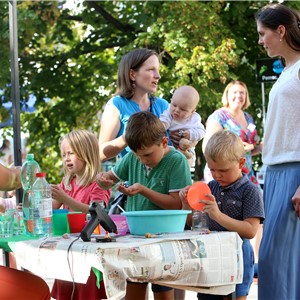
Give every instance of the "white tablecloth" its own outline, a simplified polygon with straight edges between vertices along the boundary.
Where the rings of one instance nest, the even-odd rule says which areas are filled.
[[[52,278],[85,283],[93,266],[102,272],[107,294],[112,299],[119,299],[124,296],[126,285],[126,279],[138,282],[153,282],[185,289],[215,294],[227,294],[235,291],[235,284],[242,282],[243,269],[242,241],[236,233],[230,232],[218,232],[202,235],[187,230],[183,233],[161,235],[151,238],[131,236],[116,237],[117,242],[105,243],[96,243],[94,239],[90,242],[84,242],[80,239],[75,241],[76,237],[71,237],[67,239],[56,237],[44,239],[17,242],[15,246],[15,253],[18,263],[23,267],[42,277]]]

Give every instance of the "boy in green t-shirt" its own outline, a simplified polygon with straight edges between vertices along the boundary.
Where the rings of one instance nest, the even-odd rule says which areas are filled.
[[[111,170],[105,173],[98,174],[96,180],[99,186],[104,189],[109,189],[116,183],[120,181],[125,181],[129,183],[128,187],[120,183],[117,190],[129,196],[125,207],[126,211],[150,210],[173,209],[181,209],[182,204],[179,195],[180,189],[192,183],[191,176],[187,160],[183,154],[168,145],[168,141],[165,128],[162,122],[152,113],[143,111],[134,114],[129,118],[125,135],[125,139],[131,150],[127,155],[117,162],[117,165]],[[127,282],[126,299],[145,299],[144,294],[146,291],[146,284],[140,284],[138,288],[136,284]],[[155,294],[159,292],[159,299],[173,299],[173,290],[166,287],[155,285],[151,285],[156,300]]]
[[[169,209],[181,209],[181,202],[178,194],[180,189],[191,183],[191,176],[188,164],[185,157],[178,151],[168,145],[168,140],[165,129],[161,121],[154,114],[147,112],[139,112],[132,115],[129,119],[125,135],[126,142],[132,151],[120,160],[113,169],[105,173],[101,173],[97,175],[97,182],[100,187],[104,189],[109,189],[116,183],[120,181],[124,181],[128,182],[129,186],[120,184],[117,189],[128,196],[126,207],[126,211],[150,210]]]

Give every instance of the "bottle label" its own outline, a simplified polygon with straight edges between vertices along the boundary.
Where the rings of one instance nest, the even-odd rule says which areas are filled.
[[[42,216],[43,212],[42,210],[38,208],[34,208],[33,210],[32,208],[32,213],[33,219],[37,219],[42,217],[41,214]]]
[[[36,217],[43,218],[52,217],[52,199],[50,198],[46,199],[40,199],[39,204],[37,209],[38,213],[37,211],[38,216]]]

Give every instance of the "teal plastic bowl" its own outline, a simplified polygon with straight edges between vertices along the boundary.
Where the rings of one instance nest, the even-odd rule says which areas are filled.
[[[188,214],[191,213],[191,210],[149,210],[147,211],[141,211],[123,212],[122,215],[125,215],[127,219],[129,230],[132,235],[144,235],[147,233],[155,234],[164,233],[168,233],[183,232]]]

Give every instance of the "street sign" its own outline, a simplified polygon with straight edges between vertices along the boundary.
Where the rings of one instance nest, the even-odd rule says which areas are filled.
[[[281,73],[284,67],[281,60],[278,58],[267,58],[265,59],[257,59],[256,62],[256,81],[259,82],[265,82],[276,81]]]

